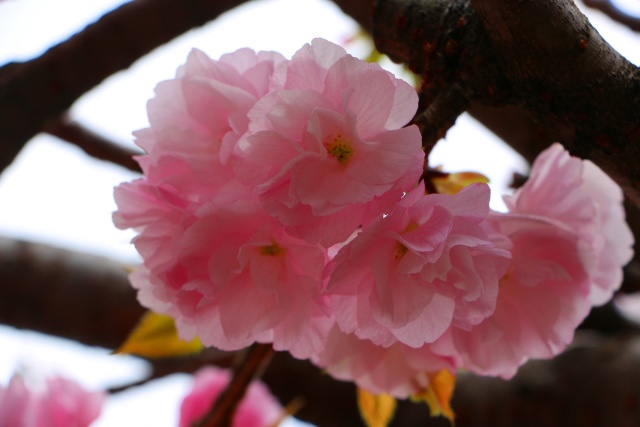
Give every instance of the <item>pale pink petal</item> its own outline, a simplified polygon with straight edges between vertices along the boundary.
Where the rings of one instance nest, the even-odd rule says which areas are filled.
[[[393,106],[390,114],[385,125],[385,129],[396,129],[406,125],[414,116],[418,106],[418,97],[415,88],[405,82],[390,75],[390,77],[396,89]]]
[[[470,328],[451,328],[433,347],[437,353],[458,358],[461,366],[481,375],[494,375],[509,378],[514,375],[519,366],[530,358],[550,358],[561,352],[572,339],[575,329],[588,313],[591,306],[583,286],[589,279],[579,248],[580,244],[579,237],[570,231],[558,227],[555,223],[535,218],[505,214],[492,217],[496,226],[509,237],[513,245],[512,251],[513,261],[509,272],[502,279],[494,313],[479,324]]]
[[[437,372],[443,369],[454,371],[453,361],[449,358],[436,355],[426,346],[416,350],[398,343],[386,348],[377,346],[366,340],[359,339],[353,335],[344,334],[338,328],[334,328],[331,332],[324,351],[313,358],[313,362],[327,371],[334,377],[342,380],[355,382],[359,386],[375,394],[387,393],[399,398],[407,398],[425,391],[429,384],[428,374]]]
[[[341,58],[347,55],[346,51],[341,47],[320,38],[315,38],[311,43],[304,46],[293,56],[287,70],[287,80],[285,86],[286,89],[310,89],[322,94],[324,87],[325,77],[329,68]]]
[[[11,379],[7,387],[0,387],[0,427],[31,427],[32,423],[29,422],[30,414],[34,412],[37,401],[37,396],[26,387],[23,377],[15,374]]]
[[[608,301],[621,284],[622,278],[621,268],[632,258],[633,236],[624,219],[623,196],[620,187],[594,164],[571,156],[561,145],[556,143],[542,153],[534,163],[529,181],[511,197],[506,199],[511,212],[528,215],[536,215],[559,222],[579,235],[593,261],[591,269],[590,298],[594,305],[600,305]]]
[[[414,186],[421,175],[424,162],[420,133],[415,126],[403,130],[385,124],[406,123],[410,110],[416,106],[406,84],[402,84],[376,64],[368,64],[345,54],[343,49],[319,39],[299,50],[287,66],[287,80],[283,90],[275,90],[259,100],[249,113],[249,131],[237,143],[235,169],[241,181],[253,188],[269,213],[287,226],[290,233],[309,242],[332,246],[347,238],[359,227],[390,211],[399,196]],[[331,224],[350,225],[335,233],[320,227]],[[359,218],[346,218],[355,211],[361,213]]]
[[[390,115],[394,100],[396,88],[386,71],[382,70],[377,64],[363,62],[351,56],[345,56],[337,61],[329,70],[326,79],[325,96],[335,101],[347,103],[344,108],[354,112],[358,118],[357,131],[363,138],[368,139],[383,131]],[[345,92],[345,88],[349,88],[349,92]]]
[[[326,274],[329,278],[326,294],[330,299],[338,327],[346,333],[352,333],[362,339],[368,339],[378,345],[388,347],[396,340],[408,346],[418,348],[437,339],[450,327],[475,325],[492,314],[497,296],[499,279],[506,273],[510,263],[510,253],[495,245],[482,223],[482,212],[487,212],[486,206],[478,205],[480,211],[473,215],[466,209],[459,208],[468,197],[472,206],[482,199],[488,205],[487,188],[475,187],[454,195],[424,195],[424,186],[420,185],[409,193],[389,215],[366,227],[350,242],[344,246],[327,266]],[[451,206],[454,211],[449,211],[445,206]]]

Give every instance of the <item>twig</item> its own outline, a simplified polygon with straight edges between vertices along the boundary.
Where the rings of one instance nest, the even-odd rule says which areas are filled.
[[[262,344],[254,344],[250,349],[245,359],[234,371],[232,380],[217,400],[209,412],[200,421],[195,423],[193,427],[231,427],[234,414],[237,407],[244,395],[253,378],[263,370],[273,354],[273,350],[270,345]]]
[[[193,373],[205,366],[210,365],[227,368],[232,366],[237,354],[236,352],[225,352],[213,347],[204,349],[200,354],[189,356],[180,356],[163,358],[145,359],[152,366],[152,371],[149,376],[141,380],[116,387],[108,389],[108,394],[116,394],[127,390],[133,387],[143,386],[151,381],[176,373]]]
[[[63,140],[77,146],[90,156],[117,164],[135,172],[141,172],[140,166],[133,158],[134,155],[142,154],[142,152],[132,150],[106,138],[87,128],[81,124],[63,117],[47,125],[44,129],[46,132]]]
[[[8,64],[0,68],[0,172],[6,168],[29,139],[42,130],[45,125],[63,115],[79,97],[116,72],[127,68],[135,61],[152,50],[191,29],[202,25],[228,10],[245,2],[244,0],[138,0],[127,3],[100,18],[97,22],[33,60],[18,64]]]
[[[632,30],[638,32],[640,31],[640,18],[636,17],[625,12],[617,6],[610,0],[583,0],[583,3],[589,7],[601,11],[612,19],[626,26]]]

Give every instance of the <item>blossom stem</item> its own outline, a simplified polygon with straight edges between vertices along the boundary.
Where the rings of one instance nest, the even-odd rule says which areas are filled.
[[[265,344],[254,344],[249,350],[244,360],[234,369],[233,378],[208,412],[201,420],[195,423],[193,427],[231,427],[234,413],[253,378],[257,376],[266,366],[274,353],[271,345]]]

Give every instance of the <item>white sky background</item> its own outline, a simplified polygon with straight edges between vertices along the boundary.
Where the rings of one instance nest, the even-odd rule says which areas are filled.
[[[146,101],[153,95],[153,88],[159,81],[173,77],[176,68],[184,62],[190,49],[195,46],[214,58],[242,47],[250,47],[257,50],[276,50],[289,57],[305,43],[316,37],[323,37],[340,44],[355,33],[358,27],[327,0],[261,0],[241,7],[199,30],[192,31],[140,60],[130,69],[113,76],[74,105],[72,112],[74,118],[124,144],[131,144],[131,131],[147,126]],[[133,179],[136,175],[116,166],[90,158],[78,149],[46,135],[40,135],[33,139],[15,162],[0,178],[0,235],[23,238],[103,255],[134,264],[138,258],[129,241],[133,234],[114,229],[110,215],[115,208],[111,190],[120,182]],[[53,371],[78,380],[88,387],[99,388],[116,386],[142,375],[145,365],[134,358],[108,357],[106,350],[89,349],[76,345],[59,344],[59,340],[0,327],[0,384],[5,384],[14,370],[20,368],[37,376]],[[0,2],[0,65],[11,60],[27,60],[79,30],[102,14],[123,2],[119,0],[10,0]],[[489,176],[499,189],[505,187],[513,171],[526,172],[525,162],[501,147],[492,135],[467,116],[463,116],[431,156],[431,165],[444,164],[448,171],[477,170]],[[188,384],[188,375],[176,375],[158,384],[110,399],[96,427],[128,425],[163,427],[176,426],[176,410],[181,396]],[[639,36],[596,12],[589,12],[592,22],[612,45],[636,64],[640,63]],[[355,56],[365,53],[362,44],[350,48]],[[640,0],[627,0],[628,4],[640,12]],[[492,205],[498,209],[501,205],[499,197],[493,196]],[[154,405],[151,410],[141,411],[144,402]]]

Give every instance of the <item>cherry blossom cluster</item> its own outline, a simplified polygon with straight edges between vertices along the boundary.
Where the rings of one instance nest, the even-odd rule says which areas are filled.
[[[550,357],[563,350],[592,306],[604,303],[621,283],[621,267],[632,257],[632,236],[624,220],[621,189],[594,164],[572,157],[557,143],[536,160],[529,181],[508,200],[508,214],[489,211],[489,187],[478,182],[454,194],[427,194],[420,180],[425,161],[417,126],[406,126],[418,109],[415,89],[375,64],[360,61],[330,42],[316,38],[287,60],[277,53],[242,49],[214,60],[194,49],[174,79],[160,83],[148,105],[149,127],[135,133],[138,145],[146,151],[138,160],[145,177],[116,187],[114,221],[119,228],[134,228],[139,233],[133,241],[144,262],[130,277],[142,305],[173,317],[183,339],[198,337],[206,345],[232,351],[259,342],[312,361],[337,378],[353,381],[370,391],[405,397],[424,391],[433,372],[463,368],[481,374],[509,377],[529,358]]]

